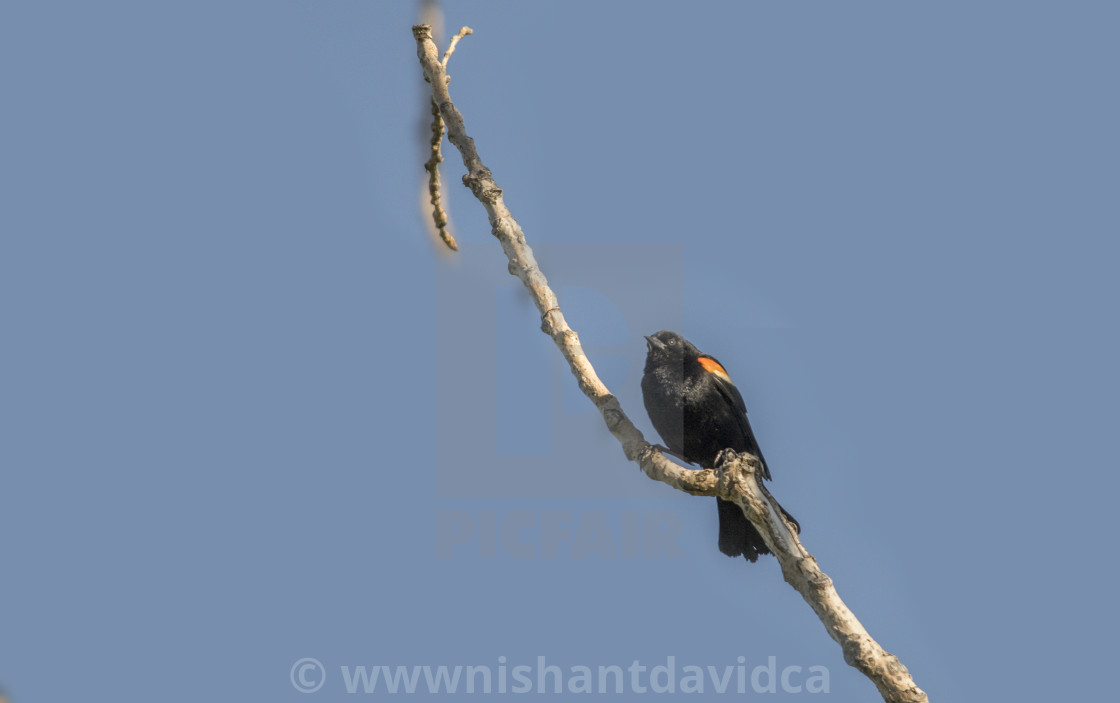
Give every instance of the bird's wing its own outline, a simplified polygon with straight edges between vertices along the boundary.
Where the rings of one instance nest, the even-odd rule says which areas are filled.
[[[734,413],[746,440],[748,451],[758,457],[761,463],[763,477],[767,480],[771,479],[770,472],[747,417],[747,410],[742,396],[724,368],[715,358],[708,355],[701,355],[698,360],[700,364],[709,374],[719,391],[738,412]]]

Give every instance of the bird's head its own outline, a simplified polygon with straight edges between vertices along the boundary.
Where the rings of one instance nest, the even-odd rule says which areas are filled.
[[[645,338],[647,342],[648,358],[652,359],[677,360],[682,359],[689,355],[694,356],[698,355],[697,349],[680,335],[672,331],[663,330]]]

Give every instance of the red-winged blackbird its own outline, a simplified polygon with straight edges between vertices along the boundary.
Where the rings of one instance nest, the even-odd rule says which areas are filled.
[[[720,363],[674,332],[662,331],[646,337],[648,353],[641,385],[645,407],[654,427],[670,451],[684,460],[708,468],[713,467],[718,454],[725,449],[751,453],[761,461],[763,478],[770,479],[770,472],[749,424],[743,398]],[[736,504],[717,498],[719,521],[719,550],[729,557],[742,556],[753,563],[762,554],[770,552],[760,535]],[[782,508],[785,517],[800,531],[798,522]]]

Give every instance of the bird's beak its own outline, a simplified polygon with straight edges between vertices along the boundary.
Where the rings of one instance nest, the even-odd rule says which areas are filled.
[[[655,349],[659,351],[663,351],[665,349],[665,345],[661,341],[649,336],[644,337],[647,342],[647,349],[651,351]]]

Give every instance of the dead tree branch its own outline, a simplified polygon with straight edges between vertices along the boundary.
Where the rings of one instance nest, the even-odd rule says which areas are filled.
[[[580,344],[578,336],[568,325],[522,231],[504,203],[502,191],[480,159],[472,138],[467,135],[463,117],[451,101],[448,89],[449,80],[427,24],[412,28],[425,78],[432,85],[433,99],[447,127],[449,141],[459,150],[467,173],[462,178],[485,208],[494,234],[498,239],[509,261],[509,270],[521,279],[542,316],[542,331],[549,335],[558,347],[583,391],[600,411],[609,430],[619,440],[628,459],[636,462],[649,477],[692,495],[715,496],[737,503],[760,533],[780,563],[785,580],[798,591],[818,615],[829,635],[842,647],[845,661],[871,678],[885,700],[891,703],[916,703],[928,701],[926,694],[916,685],[905,666],[895,656],[883,650],[841,600],[830,578],[820,570],[815,560],[781,518],[781,514],[759,479],[760,463],[750,454],[723,453],[716,469],[688,470],[670,461],[655,447],[649,444],[627,416],[618,401],[601,382]]]
[[[441,202],[441,181],[439,173],[439,165],[443,160],[441,152],[441,146],[444,133],[444,124],[440,113],[436,105],[432,102],[431,107],[432,121],[431,125],[430,156],[424,167],[428,174],[429,201],[432,207],[432,221],[438,235],[447,247],[454,251],[458,250],[457,242],[450,231],[448,218]]]
[[[424,166],[427,176],[427,199],[430,206],[431,217],[424,219],[432,237],[438,237],[449,250],[458,251],[458,245],[453,235],[449,219],[441,201],[441,184],[439,165],[443,160],[441,149],[445,130],[442,118],[437,107],[428,95],[426,103],[430,108],[431,121],[429,130],[430,136],[427,142],[428,158]],[[422,24],[442,27],[443,16],[437,0],[422,0],[420,12]],[[453,39],[442,61],[444,70],[455,46],[462,37],[471,33],[470,27],[463,27]]]

